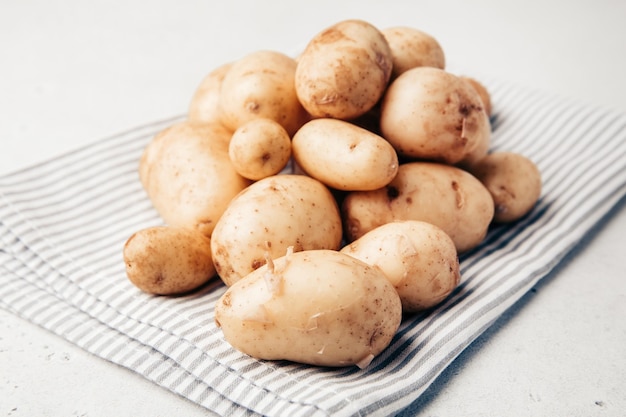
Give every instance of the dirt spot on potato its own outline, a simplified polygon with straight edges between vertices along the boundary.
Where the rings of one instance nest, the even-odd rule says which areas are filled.
[[[391,186],[387,186],[387,197],[390,202],[398,198],[400,193],[397,187]]]
[[[324,44],[331,44],[343,39],[349,39],[343,32],[335,28],[329,28],[318,35],[318,36],[315,40],[316,42]]]

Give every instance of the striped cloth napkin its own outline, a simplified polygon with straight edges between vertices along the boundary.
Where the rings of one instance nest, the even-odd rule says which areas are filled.
[[[610,211],[621,206],[626,190],[626,115],[558,98],[506,82],[484,79],[494,102],[492,149],[520,152],[535,161],[543,175],[543,194],[534,211],[516,224],[493,227],[482,245],[461,258],[462,283],[444,303],[432,311],[406,319],[389,347],[363,371],[356,367],[328,369],[277,361],[256,361],[230,348],[214,323],[213,305],[225,289],[217,280],[200,291],[183,297],[160,297],[145,295],[133,287],[125,276],[121,247],[129,236],[138,229],[162,223],[139,183],[137,170],[140,153],[155,134],[182,117],[154,122],[102,140],[68,154],[0,178],[0,306],[54,333],[101,358],[120,365],[220,415],[315,416],[392,415],[409,406],[460,353],[561,260]]]

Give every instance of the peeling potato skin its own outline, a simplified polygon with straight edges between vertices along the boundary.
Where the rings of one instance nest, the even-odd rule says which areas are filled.
[[[350,243],[376,227],[397,220],[418,220],[427,222],[438,226],[452,238],[459,253],[466,251],[478,245],[484,238],[494,215],[494,205],[490,193],[482,183],[471,174],[457,167],[433,162],[411,162],[400,165],[397,175],[391,183],[382,189],[371,191],[357,191],[348,193],[342,203],[342,215],[346,238]]]
[[[364,367],[389,345],[401,322],[402,310],[399,296],[382,272],[348,255],[332,250],[308,250],[281,257],[273,261],[273,271],[265,265],[251,273],[230,287],[216,304],[215,316],[216,322],[221,328],[227,341],[238,350],[255,358],[269,360],[286,360],[313,365],[335,367],[358,365]],[[273,285],[268,285],[268,280],[276,280]]]
[[[210,249],[210,239],[198,231],[193,229],[163,226],[140,230],[131,236],[124,245],[123,254],[127,276],[132,283],[144,292],[157,295],[172,295],[185,293],[194,290],[207,282],[215,275],[216,271],[212,261]]]

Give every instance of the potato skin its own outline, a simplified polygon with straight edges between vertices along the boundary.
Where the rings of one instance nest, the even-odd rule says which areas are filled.
[[[491,98],[488,88],[476,79],[471,77],[465,76],[461,76],[460,78],[471,85],[479,95],[483,104],[485,112],[488,116],[491,116],[492,110]]]
[[[234,198],[218,222],[213,232],[211,245],[213,259],[219,276],[229,286],[266,263],[266,254],[274,258],[284,255],[288,247],[293,246],[295,251],[314,249],[338,249],[341,243],[342,233],[341,220],[337,204],[332,194],[321,182],[304,175],[286,174],[267,177],[254,183]]]
[[[494,222],[503,223],[512,222],[519,219],[528,213],[535,205],[541,195],[542,183],[540,171],[532,161],[523,155],[512,152],[492,152],[468,170],[481,181],[492,195],[495,206]]]
[[[435,38],[428,34],[415,28],[403,26],[399,26],[382,29],[382,32],[391,49],[393,66],[391,79],[396,79],[399,75],[412,68],[424,66],[437,68],[441,69],[445,69],[445,54],[440,44]]]
[[[187,119],[191,122],[198,123],[212,123],[216,122],[220,123],[219,102],[220,91],[222,82],[225,76],[230,69],[233,63],[229,62],[214,69],[210,72],[205,77],[198,86],[191,99],[189,106]]]
[[[409,162],[401,165],[397,175],[391,183],[382,189],[371,191],[357,191],[348,193],[342,204],[342,212],[346,237],[350,243],[374,228],[395,220],[418,220],[427,222],[438,226],[452,238],[459,253],[466,251],[476,246],[484,239],[494,214],[494,205],[490,194],[483,184],[471,174],[457,167],[433,162]]]
[[[445,299],[457,286],[460,280],[459,262],[454,242],[441,228],[426,222],[411,220],[391,222],[375,228],[341,249],[341,251],[381,270],[398,292],[402,303],[403,311],[410,313],[421,311],[433,307]]]
[[[396,175],[399,165],[397,154],[391,145],[383,138],[369,131],[344,121],[324,118],[313,120],[305,124],[294,136],[292,142],[293,156],[298,165],[308,174],[334,189],[347,191],[354,190],[373,190],[387,185]]]
[[[211,257],[210,246],[210,239],[195,229],[163,226],[158,226],[140,230],[132,235],[125,244],[123,253],[127,276],[134,285],[146,293],[161,295],[172,295],[185,293],[195,289],[209,281],[216,273]]]
[[[315,117],[327,117],[348,120],[355,118],[367,112],[378,102],[384,91],[391,76],[392,64],[390,48],[381,32],[369,22],[353,19],[339,22],[325,29],[312,38],[303,52],[299,55],[295,79],[297,96],[307,111]]]
[[[270,360],[288,360],[302,363],[332,367],[358,365],[363,368],[389,345],[401,322],[402,312],[399,296],[381,271],[345,254],[331,250],[308,250],[283,256],[256,270],[229,288],[216,304],[215,315],[216,323],[221,327],[226,339],[233,347],[255,358]]]

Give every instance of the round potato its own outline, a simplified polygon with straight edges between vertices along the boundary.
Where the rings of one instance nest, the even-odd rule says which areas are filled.
[[[383,135],[402,156],[452,164],[465,163],[482,158],[488,151],[491,133],[489,121],[478,93],[467,83],[456,76],[441,69],[429,67],[416,67],[405,72],[391,83],[382,101],[380,126]]]
[[[234,132],[229,144],[229,156],[232,163],[237,172],[244,177],[253,180],[258,180],[279,173],[288,164],[291,154],[291,140],[286,130],[278,123],[270,119],[261,118],[252,120],[242,125]]]
[[[267,177],[254,183],[234,198],[216,225],[212,237],[212,256],[219,276],[229,286],[254,270],[265,264],[267,253],[272,257],[282,256],[288,247],[293,246],[296,251],[312,249],[338,249],[341,243],[342,233],[341,220],[337,204],[329,190],[320,182],[307,176],[288,174]]]
[[[535,205],[541,195],[542,183],[540,171],[532,161],[523,155],[512,152],[495,152],[488,155],[468,169],[482,182],[492,195],[495,206],[494,222],[502,223],[511,222],[519,219],[528,213]]]
[[[143,291],[151,294],[164,295],[170,295],[186,293],[199,287],[209,281],[216,273],[211,256],[210,239],[197,230],[177,227],[159,226],[140,230],[131,236],[125,244],[123,254],[127,276],[134,285]]]
[[[466,251],[478,245],[484,239],[494,214],[494,205],[491,195],[484,185],[471,174],[457,167],[433,162],[411,162],[400,165],[398,173],[392,182],[381,189],[370,191],[354,191],[347,194],[342,203],[342,214],[347,241],[351,242],[359,238],[374,228],[396,220],[420,220],[436,225],[449,235],[454,242],[458,252]]]
[[[294,159],[306,173],[332,188],[339,190],[373,190],[387,185],[396,175],[399,165],[397,155],[393,147],[383,138],[367,130],[347,122],[335,119],[323,119],[313,120],[304,125],[293,137],[292,148]]]
[[[288,360],[307,364],[336,367],[354,365],[364,368],[389,345],[399,326],[402,316],[401,302],[397,293],[381,271],[345,254],[330,250],[310,250],[290,254],[276,259],[253,272],[229,288],[216,304],[215,321],[221,328],[227,341],[235,348],[255,358],[270,360]]]
[[[368,232],[355,241],[343,247],[341,251],[381,270],[398,292],[402,303],[403,311],[410,313],[425,310],[439,304],[456,288],[460,280],[459,262],[455,245],[451,238],[439,227],[422,221],[407,220],[387,223]]]
[[[400,26],[383,29],[382,32],[391,49],[393,66],[391,79],[396,79],[399,75],[412,68],[424,66],[437,68],[441,69],[445,69],[445,54],[439,42],[432,36],[422,31],[411,27]]]
[[[479,95],[483,104],[484,109],[486,114],[489,116],[492,114],[492,110],[491,97],[489,92],[487,88],[480,82],[474,78],[469,77],[465,76],[461,76],[461,79],[469,83],[475,90]]]
[[[191,122],[198,123],[207,123],[220,122],[220,115],[218,106],[221,86],[223,80],[226,74],[230,69],[233,63],[226,63],[212,70],[200,83],[193,95],[189,106],[187,119]]]
[[[360,20],[345,20],[329,27],[313,37],[299,57],[295,77],[297,95],[307,111],[315,117],[327,117],[347,120],[355,118],[367,112],[379,101],[390,79],[392,67],[391,51],[382,33],[371,24]]]
[[[233,131],[250,120],[261,118],[271,119],[282,125],[291,136],[309,117],[297,97],[294,80],[297,62],[292,58],[277,51],[260,50],[253,52],[234,62],[223,79],[220,92],[218,105],[221,119],[225,125]]]

